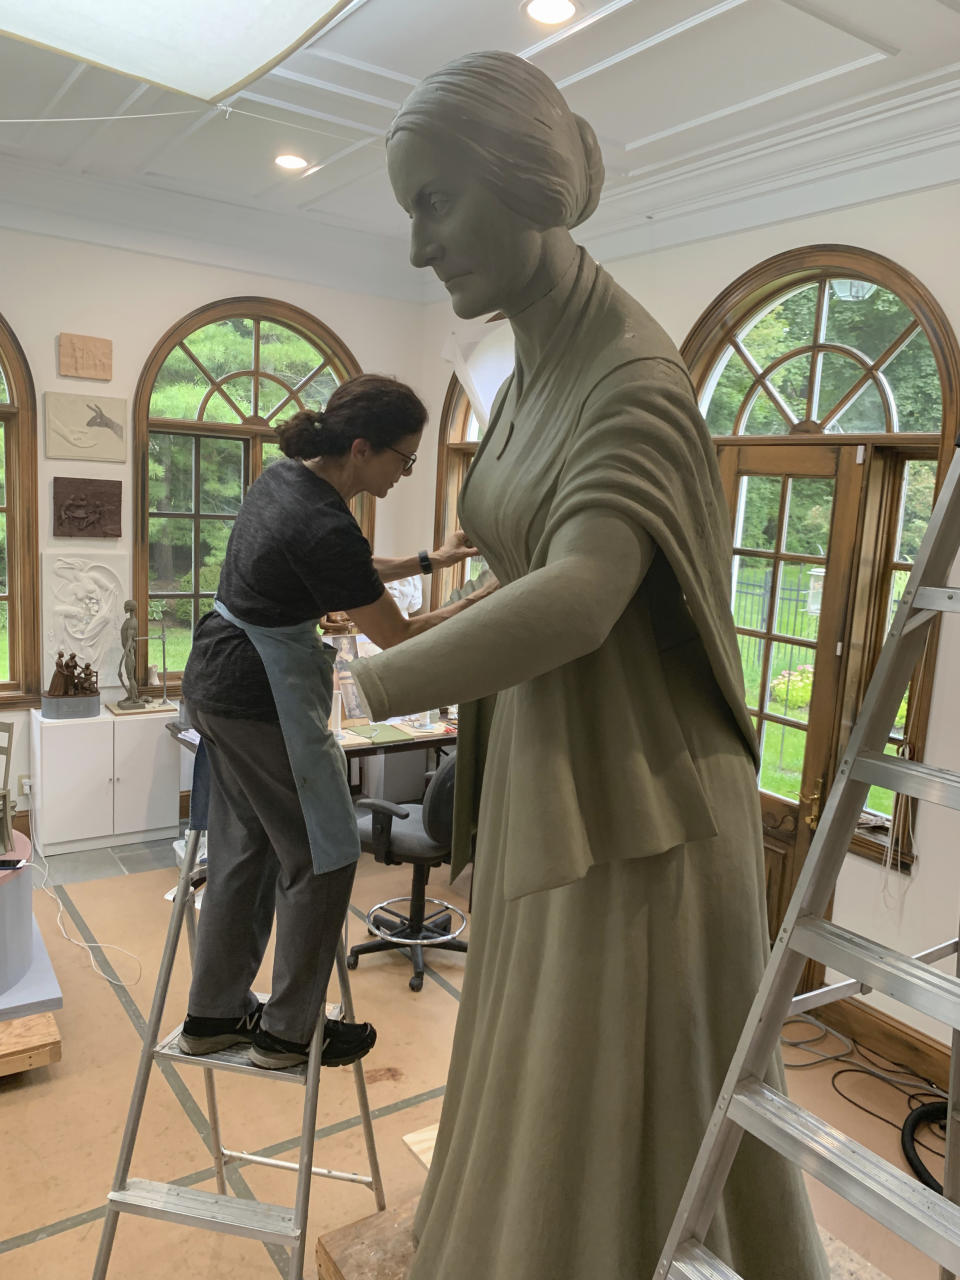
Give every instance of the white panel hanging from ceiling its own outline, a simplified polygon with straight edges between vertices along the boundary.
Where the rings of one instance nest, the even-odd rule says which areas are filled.
[[[5,0],[0,15],[1,30],[23,40],[202,99],[215,100],[266,71],[350,6],[351,0],[338,0],[318,13],[317,0],[168,0],[156,5],[130,4],[128,0],[70,0],[70,4],[29,0]]]

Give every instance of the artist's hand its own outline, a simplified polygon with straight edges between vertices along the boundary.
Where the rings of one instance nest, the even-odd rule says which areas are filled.
[[[333,612],[325,615],[321,618],[320,625],[324,634],[340,635],[349,633],[352,623],[347,613]]]
[[[449,535],[439,547],[431,553],[437,568],[444,568],[457,564],[470,557],[480,555],[478,549],[471,544],[466,534],[462,530],[458,529]]]

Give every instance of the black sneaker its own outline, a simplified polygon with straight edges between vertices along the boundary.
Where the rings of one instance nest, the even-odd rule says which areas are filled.
[[[370,1023],[357,1024],[344,1021],[329,1021],[325,1024],[321,1063],[325,1067],[331,1067],[351,1065],[366,1055],[376,1042],[376,1031]],[[264,1028],[258,1026],[250,1052],[250,1061],[263,1069],[278,1069],[292,1067],[306,1062],[309,1054],[309,1044],[288,1041],[274,1035]]]
[[[238,1043],[252,1043],[259,1026],[263,1003],[258,1003],[256,1009],[237,1018],[208,1018],[193,1016],[188,1013],[181,1030],[179,1044],[181,1051],[193,1055],[205,1055],[231,1046]]]

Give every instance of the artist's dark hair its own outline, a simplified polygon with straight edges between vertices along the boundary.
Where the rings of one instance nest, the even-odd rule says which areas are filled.
[[[344,457],[356,439],[366,439],[378,453],[400,440],[422,430],[427,418],[426,408],[412,389],[389,375],[362,374],[343,383],[333,392],[324,411],[303,410],[277,427],[276,434],[281,450],[290,458]]]

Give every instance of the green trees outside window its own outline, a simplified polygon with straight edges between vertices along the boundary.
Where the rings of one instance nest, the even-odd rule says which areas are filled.
[[[731,505],[735,547],[732,599],[747,694],[762,740],[761,788],[794,804],[802,791],[824,795],[830,773],[893,617],[930,517],[947,434],[955,430],[960,382],[960,353],[948,321],[932,294],[897,264],[863,250],[833,244],[791,250],[746,271],[710,305],[683,345],[707,425],[716,443]],[[854,529],[846,599],[830,596],[831,624],[844,626],[846,639],[834,645],[826,692],[813,693],[823,656],[817,633],[825,584],[839,580],[828,546],[840,506],[844,529]],[[933,667],[931,650],[902,702],[886,748],[922,758]],[[873,788],[862,823],[871,840],[909,853],[909,813],[892,793]],[[845,474],[859,477],[840,505],[827,481],[801,477],[807,462],[814,471],[830,456],[847,459]]]
[[[160,662],[159,625],[161,618],[167,631],[167,669],[175,675],[184,669],[197,619],[212,606],[230,533],[246,489],[281,453],[273,435],[276,425],[301,409],[322,409],[337,384],[360,371],[350,352],[320,321],[288,305],[263,299],[238,299],[208,307],[179,323],[157,346],[142,378],[137,401],[139,455],[145,480],[140,526],[145,534],[137,565],[138,595],[151,622],[147,662]],[[356,512],[372,533],[372,508]]]
[[[830,277],[783,292],[740,327],[714,364],[701,394],[701,405],[712,435],[772,436],[804,433],[865,434],[889,432],[938,433],[943,419],[940,378],[930,342],[909,308],[895,293],[868,281]]]

